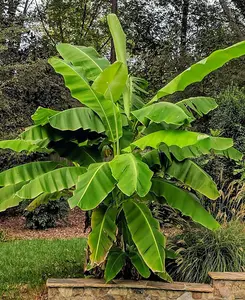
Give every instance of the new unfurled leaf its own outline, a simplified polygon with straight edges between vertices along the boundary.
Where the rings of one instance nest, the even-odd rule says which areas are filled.
[[[116,57],[118,61],[124,63],[126,66],[126,36],[119,21],[117,16],[114,14],[109,14],[107,17],[108,24],[110,32],[112,36],[114,44],[116,55]]]

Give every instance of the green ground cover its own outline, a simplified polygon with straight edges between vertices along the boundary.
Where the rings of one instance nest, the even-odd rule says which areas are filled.
[[[79,277],[83,276],[83,265],[86,243],[86,239],[76,238],[77,239],[63,240],[24,240],[1,242],[0,245],[0,299],[7,299],[24,299],[17,295],[13,296],[13,293],[22,285],[27,285],[31,288],[34,289],[43,285],[47,278],[56,277],[56,278]]]

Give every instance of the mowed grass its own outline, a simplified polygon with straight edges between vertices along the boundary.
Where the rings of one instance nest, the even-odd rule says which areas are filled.
[[[55,277],[56,278],[81,277],[83,276],[83,266],[86,246],[87,242],[86,239],[76,238],[77,239],[63,240],[22,240],[16,241],[0,242],[0,297],[9,293],[21,285],[27,285],[33,288],[43,285],[47,278]]]

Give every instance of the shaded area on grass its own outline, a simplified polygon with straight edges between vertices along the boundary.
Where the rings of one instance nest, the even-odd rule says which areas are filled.
[[[0,296],[4,294],[9,293],[19,284],[27,284],[33,287],[40,286],[45,282],[47,278],[54,277],[58,278],[79,277],[83,277],[83,265],[87,241],[83,238],[75,238],[77,239],[63,240],[24,240],[4,242],[0,243]]]

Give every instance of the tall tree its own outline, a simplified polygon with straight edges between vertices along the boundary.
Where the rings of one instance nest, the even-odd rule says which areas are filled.
[[[244,40],[245,36],[242,31],[240,27],[241,25],[241,23],[235,18],[234,13],[229,6],[226,1],[227,0],[219,0],[221,6],[224,12],[227,17],[232,28],[234,32],[238,37],[240,40]],[[245,12],[245,4],[244,6],[244,14]],[[238,1],[232,1],[235,2],[240,2]]]
[[[187,38],[188,19],[188,15],[189,11],[190,1],[188,0],[183,0],[182,7],[182,11],[181,28],[181,38],[180,51],[181,55],[185,55],[186,50]]]
[[[111,38],[111,48],[110,59],[111,63],[114,63],[116,60],[116,56],[114,44],[113,40]],[[118,5],[117,0],[111,0],[111,12],[115,14],[117,14],[118,9]]]

